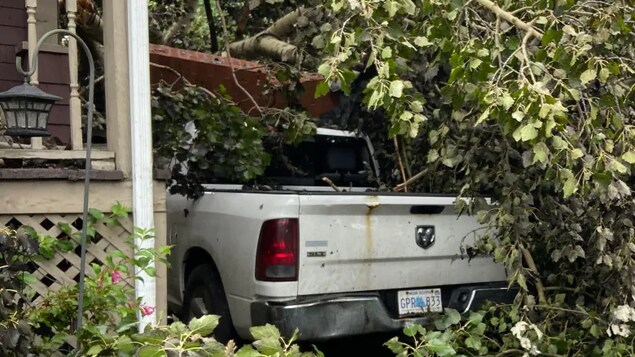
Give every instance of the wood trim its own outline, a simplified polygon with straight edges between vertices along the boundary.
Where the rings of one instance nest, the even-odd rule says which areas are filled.
[[[81,160],[86,158],[86,150],[50,150],[16,149],[0,149],[0,158],[9,159],[33,159],[56,160]],[[115,153],[110,151],[91,151],[91,159],[102,160],[115,159]]]
[[[55,44],[43,43],[40,49],[40,53],[68,54],[69,52],[68,47],[67,47],[61,45]],[[28,52],[28,42],[23,40],[20,44],[16,45],[16,55],[24,54]]]
[[[41,180],[66,179],[72,181],[83,180],[85,176],[85,171],[81,169],[40,168],[23,168],[21,169],[0,169],[0,180]],[[90,171],[90,176],[91,180],[106,181],[120,181],[124,179],[122,172],[111,170],[96,170],[94,169]]]
[[[0,207],[0,215],[5,214],[62,214],[82,212],[83,208],[83,182],[79,181],[74,182],[58,180],[54,181],[7,181],[0,183],[0,196],[4,202]],[[101,181],[90,182],[89,206],[106,212],[118,201],[127,207],[132,208],[132,181],[109,182]],[[153,186],[154,192],[154,212],[166,212],[166,197],[165,184],[155,181]]]

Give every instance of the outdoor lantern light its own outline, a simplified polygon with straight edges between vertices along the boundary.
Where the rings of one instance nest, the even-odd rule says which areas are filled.
[[[19,136],[28,137],[48,136],[47,125],[50,111],[54,103],[62,98],[45,92],[40,89],[25,82],[24,84],[12,88],[4,92],[0,92],[0,108],[4,114],[6,122],[6,131],[4,135],[15,137]]]

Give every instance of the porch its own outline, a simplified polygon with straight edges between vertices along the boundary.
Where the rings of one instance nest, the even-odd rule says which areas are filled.
[[[38,71],[30,78],[32,84],[47,92],[64,98],[53,106],[48,129],[51,136],[43,138],[10,138],[3,135],[2,123],[5,119],[0,115],[0,224],[16,228],[27,224],[40,232],[56,237],[62,234],[57,223],[67,223],[76,228],[81,226],[84,172],[86,151],[86,93],[82,90],[80,72],[81,58],[86,55],[78,50],[77,42],[71,37],[51,37],[40,50]],[[102,15],[104,43],[103,47],[104,73],[103,77],[105,110],[103,138],[91,148],[92,157],[89,207],[108,213],[112,205],[118,202],[133,209],[132,152],[130,114],[130,92],[128,62],[127,1],[105,1]],[[61,26],[77,34],[77,20],[80,15],[76,0],[66,0],[62,5],[56,0],[3,0],[0,4],[0,93],[23,82],[15,67],[15,56],[22,56],[25,69],[34,51],[36,43],[44,33]],[[40,280],[33,286],[40,295],[77,279],[79,268],[79,250],[57,255],[52,261],[42,263],[34,274]],[[110,249],[125,249],[122,239],[131,233],[134,222],[134,216],[119,229],[98,227],[99,242],[89,245],[87,263],[101,259]],[[156,247],[166,245],[165,177],[156,172],[153,184],[153,209]],[[166,268],[158,264],[156,286],[157,315],[164,318],[167,312],[166,297]]]

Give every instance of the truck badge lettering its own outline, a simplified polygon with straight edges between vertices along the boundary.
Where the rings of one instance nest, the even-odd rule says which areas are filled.
[[[309,251],[311,252],[307,252],[307,257],[326,257],[326,251]]]

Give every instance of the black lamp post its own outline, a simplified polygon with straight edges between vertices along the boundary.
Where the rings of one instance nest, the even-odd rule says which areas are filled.
[[[64,34],[74,37],[81,46],[87,56],[90,71],[89,82],[89,92],[86,129],[87,135],[83,206],[83,222],[80,243],[81,251],[78,306],[76,324],[76,332],[82,328],[83,313],[84,287],[88,214],[91,159],[93,106],[94,96],[95,68],[93,58],[89,48],[83,40],[76,34],[64,29],[56,29],[45,33],[39,40],[32,55],[32,61],[28,71],[22,70],[22,57],[16,57],[16,68],[24,77],[24,84],[20,85],[0,94],[0,105],[7,121],[7,135],[36,136],[48,135],[46,128],[48,120],[48,116],[53,103],[61,98],[44,92],[36,87],[28,85],[30,78],[36,71],[38,64],[38,54],[41,46],[48,37],[58,34]]]

